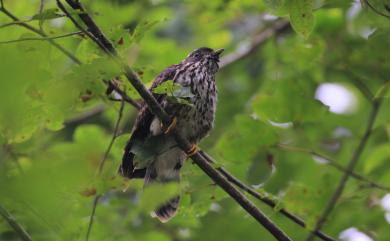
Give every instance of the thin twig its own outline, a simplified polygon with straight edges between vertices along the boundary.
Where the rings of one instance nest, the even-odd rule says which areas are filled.
[[[387,15],[383,13],[378,10],[367,0],[362,0],[362,2],[363,2],[372,10],[379,15],[384,17],[390,19],[390,15]],[[386,5],[384,5],[386,10],[387,10]]]
[[[0,0],[0,12],[2,12],[7,16],[13,20],[14,20],[14,23],[27,29],[45,38],[49,37],[46,33],[28,24],[24,21],[22,21],[9,11],[5,8],[3,1],[4,0]],[[44,39],[46,40],[61,52],[69,58],[74,62],[79,65],[83,64],[82,63],[77,57],[57,43],[52,39],[48,38],[49,39]],[[122,92],[118,92],[125,101],[131,104],[135,107],[139,109],[140,106],[139,103],[133,100],[123,91]],[[83,33],[87,32],[86,35],[88,36],[89,32],[82,29]],[[68,15],[71,16],[71,14]]]
[[[23,228],[9,212],[1,205],[0,206],[0,214],[8,223],[13,229],[20,239],[24,241],[32,241],[32,239],[28,232]]]
[[[324,164],[331,166],[344,173],[349,173],[349,175],[359,181],[365,182],[366,183],[371,187],[383,190],[384,191],[390,192],[390,187],[385,186],[381,184],[375,182],[357,173],[352,170],[348,170],[343,166],[339,164],[333,159],[325,155],[310,149],[285,145],[283,144],[279,144],[276,146],[282,149],[297,152],[306,153],[315,156],[325,160]]]
[[[138,102],[132,99],[128,96],[124,90],[123,90],[118,86],[111,80],[107,82],[109,86],[110,87],[116,91],[121,97],[124,101],[130,104],[138,110],[142,109],[141,108],[141,104]]]
[[[61,35],[56,36],[52,36],[37,38],[39,37],[35,38],[34,37],[24,38],[19,39],[4,41],[0,41],[0,44],[17,43],[17,42],[30,41],[41,40],[39,41],[46,40],[51,40],[56,39],[63,38],[76,35],[79,35],[83,32],[79,31],[76,31],[78,32],[74,32]]]
[[[97,176],[101,176],[104,166],[110,152],[115,141],[118,136],[119,130],[119,126],[123,115],[124,105],[124,100],[122,100],[120,105],[120,109],[118,111],[118,117],[116,122],[114,128],[111,140],[107,148],[101,161],[100,161],[97,173]],[[96,196],[94,200],[89,222],[85,240],[88,241],[92,228],[95,216],[97,205],[99,200],[102,195],[101,196],[100,194]]]
[[[94,199],[94,200],[91,213],[89,222],[87,231],[85,240],[88,241],[89,239],[89,238],[92,228],[94,221],[97,205],[101,196],[102,195],[97,195]]]
[[[318,219],[315,226],[314,231],[310,233],[306,240],[311,241],[314,239],[314,232],[322,228],[323,225],[335,207],[338,201],[342,194],[348,180],[350,176],[350,172],[354,169],[361,155],[372,132],[373,126],[375,122],[378,113],[383,100],[383,96],[386,92],[386,90],[382,91],[382,95],[377,98],[373,100],[371,113],[370,113],[365,131],[363,136],[353,154],[346,168],[347,171],[343,173],[343,174],[336,189],[329,200],[324,209],[321,215]]]
[[[44,32],[24,22],[21,22],[19,18],[18,18],[5,8],[3,1],[1,1],[1,6],[0,11],[16,22],[18,22],[17,24],[43,37],[48,37],[48,35]],[[48,42],[58,49],[74,62],[78,64],[81,64],[81,61],[76,58],[73,54],[57,43],[53,40],[51,39],[47,39]]]
[[[226,67],[235,62],[255,52],[259,46],[276,34],[283,31],[289,27],[289,22],[285,20],[278,20],[270,26],[265,29],[258,34],[251,38],[248,44],[246,41],[238,45],[238,46],[234,52],[227,55],[222,58],[219,65],[221,69]]]
[[[131,68],[120,59],[116,50],[110,41],[103,33],[93,20],[84,10],[80,2],[76,2],[71,0],[65,0],[74,10],[82,11],[79,16],[86,26],[87,25],[91,33],[110,51],[110,55],[118,64],[123,70],[126,77],[135,88],[148,105],[149,109],[165,124],[169,123],[171,119],[170,117],[146,88]],[[204,159],[202,155],[197,151],[191,158],[199,167],[234,199],[251,215],[264,227],[278,240],[291,240],[287,235],[266,216],[246,197],[228,181]],[[187,151],[192,147],[191,143],[180,135],[174,128],[172,133],[179,146],[183,151]]]
[[[43,22],[42,15],[44,8],[44,1],[46,0],[40,0],[39,13],[39,14],[41,17],[39,21],[39,28],[41,31],[45,31],[43,29]]]
[[[252,188],[242,182],[222,167],[215,168],[232,183],[257,199],[261,201],[267,205],[273,208],[300,226],[306,228],[307,226],[305,222],[299,217],[291,213],[284,208],[278,209],[278,203],[272,198],[270,198],[268,194],[261,194]],[[335,239],[322,232],[317,229],[316,234],[319,238],[325,241],[335,241]],[[215,161],[209,155],[202,151],[201,150],[201,155],[209,162],[215,164]]]
[[[69,119],[65,120],[64,125],[69,125],[79,123],[94,116],[96,116],[102,113],[106,110],[105,106],[102,104],[100,104],[88,110]]]

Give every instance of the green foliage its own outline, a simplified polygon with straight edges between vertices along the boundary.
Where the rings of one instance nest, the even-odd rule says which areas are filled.
[[[218,98],[216,124],[210,136],[199,145],[217,161],[214,167],[223,167],[264,196],[274,199],[278,206],[272,209],[253,198],[254,202],[294,240],[305,240],[307,231],[276,212],[282,207],[304,219],[312,228],[335,189],[343,173],[318,158],[321,154],[346,167],[362,138],[373,105],[367,98],[384,99],[367,143],[358,159],[354,172],[385,186],[389,184],[390,103],[389,94],[390,58],[387,50],[390,45],[389,19],[379,15],[366,6],[361,8],[358,1],[313,0],[177,1],[111,0],[81,1],[124,59],[148,86],[163,69],[182,60],[192,50],[199,47],[225,48],[227,54],[251,47],[252,37],[274,23],[269,14],[279,16],[290,23],[293,31],[280,30],[276,37],[271,37],[247,56],[224,68],[217,74]],[[152,241],[185,240],[273,240],[273,238],[189,160],[182,168],[181,184],[154,184],[143,188],[143,180],[126,180],[116,174],[137,111],[126,103],[118,135],[105,161],[102,173],[97,174],[111,139],[120,104],[107,100],[105,80],[112,80],[133,99],[141,98],[124,77],[120,67],[84,35],[74,35],[53,40],[83,62],[79,66],[46,40],[40,40],[2,43],[0,49],[0,202],[32,236],[34,240],[84,240],[94,198],[100,194],[90,240],[148,240]],[[327,219],[323,230],[336,239],[345,228],[355,227],[379,241],[387,241],[390,234],[379,200],[388,192],[371,186],[366,182],[350,177],[335,209]],[[40,1],[4,0],[5,7],[22,21],[15,22],[0,11],[0,42],[42,37],[18,24],[24,23],[43,31],[50,37],[78,31],[70,20],[62,16],[54,0],[44,1],[44,10],[39,14]],[[344,87],[355,99],[354,106],[341,113],[332,112],[328,102],[317,100],[319,87],[326,83]],[[183,87],[169,80],[156,87],[153,93],[167,95],[169,101],[189,105],[188,99],[195,97],[189,87]],[[178,215],[168,223],[162,224],[149,216],[150,211],[178,194],[182,195]],[[163,137],[149,140],[133,149],[138,155],[137,162],[147,164],[156,153],[168,148]],[[0,218],[0,240],[17,240],[16,233]],[[378,11],[389,14],[381,1],[369,1]],[[342,105],[337,92],[332,92],[329,99]],[[77,12],[70,11],[76,18]]]

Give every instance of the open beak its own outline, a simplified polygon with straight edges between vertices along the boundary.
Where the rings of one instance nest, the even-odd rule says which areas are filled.
[[[219,49],[218,49],[214,51],[214,56],[218,58],[219,58],[221,54],[224,50],[223,48]]]

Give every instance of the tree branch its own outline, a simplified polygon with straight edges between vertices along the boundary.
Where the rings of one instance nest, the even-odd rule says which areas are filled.
[[[320,157],[321,158],[326,160],[325,164],[331,166],[344,173],[349,173],[349,175],[359,181],[365,182],[366,183],[371,187],[383,190],[384,191],[390,192],[390,187],[385,186],[381,184],[375,182],[357,173],[352,170],[348,170],[343,166],[339,164],[333,159],[320,153],[310,149],[298,147],[288,146],[283,144],[279,144],[276,146],[282,149],[297,152],[306,153],[311,155]]]
[[[217,167],[219,168],[216,168],[227,180],[243,190],[257,199],[261,201],[267,205],[273,208],[277,208],[278,204],[275,201],[275,200],[271,198],[266,195],[262,195],[252,188],[248,186],[242,182],[237,178],[228,172],[228,171],[221,167]],[[299,217],[289,212],[286,209],[282,208],[277,210],[279,212],[300,226],[306,228],[307,226],[305,222]],[[334,241],[336,240],[329,236],[318,230],[317,230],[315,234],[320,238],[325,241]],[[215,162],[209,155],[202,151],[200,151],[201,155],[209,162],[215,164]]]
[[[24,241],[32,241],[32,240],[31,236],[27,232],[16,220],[1,204],[0,206],[0,214],[8,223],[13,229],[20,239]]]
[[[69,0],[65,0],[73,9],[82,12],[78,15],[84,23],[88,27],[90,31],[105,47],[109,51],[110,56],[114,59],[123,70],[125,75],[129,81],[135,88],[148,105],[149,109],[165,124],[169,123],[171,119],[170,117],[146,88],[130,67],[121,60],[112,44],[95,23],[92,19],[85,11],[80,2]],[[291,240],[288,236],[267,217],[247,198],[239,191],[208,163],[198,151],[191,158],[200,168],[222,188],[234,199],[251,215],[264,227],[278,240]],[[180,148],[184,151],[186,151],[190,149],[192,145],[189,141],[185,139],[174,129],[172,132]]]
[[[258,34],[251,38],[250,42],[244,41],[240,44],[238,46],[234,52],[227,55],[222,58],[219,65],[221,69],[226,67],[235,62],[241,59],[246,57],[257,50],[264,42],[276,34],[281,32],[289,28],[289,22],[284,20],[278,20],[270,26],[265,29]]]
[[[361,155],[372,132],[373,126],[375,122],[378,113],[383,100],[383,96],[386,92],[388,85],[386,85],[386,90],[382,91],[382,95],[377,98],[373,100],[371,113],[370,113],[365,131],[363,136],[353,154],[346,168],[347,171],[343,174],[336,189],[325,207],[325,208],[316,223],[314,231],[308,236],[307,241],[312,241],[314,238],[314,232],[322,228],[323,225],[335,207],[338,201],[342,194],[348,180],[350,176],[350,172],[352,172],[358,161]]]
[[[4,41],[0,41],[0,44],[14,43],[19,42],[27,41],[44,40],[51,40],[56,39],[63,38],[76,35],[80,35],[82,32],[80,31],[76,31],[78,32],[74,32],[61,35],[56,36],[52,36],[37,38],[32,37],[26,38],[17,39],[13,40]]]

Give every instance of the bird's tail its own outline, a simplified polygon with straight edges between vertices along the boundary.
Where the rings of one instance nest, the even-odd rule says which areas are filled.
[[[172,182],[180,182],[180,169],[173,169],[167,172],[157,173],[154,164],[152,164],[147,168],[146,172],[144,184],[146,186],[154,182],[159,182],[163,183]],[[160,206],[155,210],[150,215],[157,218],[164,223],[168,221],[176,215],[180,200],[180,196],[178,195]]]

